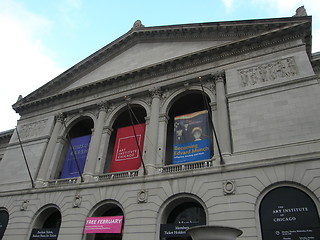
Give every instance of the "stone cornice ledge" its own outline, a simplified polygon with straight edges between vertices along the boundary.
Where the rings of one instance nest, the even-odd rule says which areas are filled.
[[[123,185],[137,184],[149,182],[163,181],[182,178],[202,176],[207,175],[224,173],[242,170],[246,170],[258,168],[282,165],[287,164],[292,164],[300,162],[315,161],[319,161],[320,157],[320,151],[313,152],[288,156],[275,157],[257,160],[253,160],[245,162],[241,162],[231,163],[223,165],[214,165],[213,167],[201,169],[191,170],[178,172],[168,173],[156,175],[142,176],[138,176],[133,179],[120,179],[107,181],[95,182],[76,183],[72,185],[68,185],[51,187],[47,187],[31,189],[22,189],[3,192],[0,193],[0,197],[12,196],[16,195],[29,194],[34,194],[54,192],[61,191],[82,190],[86,190],[90,188],[97,188],[118,185],[116,186]],[[233,158],[234,156],[229,157]]]
[[[279,44],[299,38],[303,37],[304,24],[295,24],[294,26],[284,27],[280,29],[270,31],[261,35],[252,37],[217,47],[211,48],[187,55],[149,66],[119,75],[101,80],[72,90],[43,98],[34,100],[31,98],[22,99],[22,102],[18,102],[12,106],[16,112],[22,114],[26,111],[34,110],[40,106],[44,107],[52,105],[53,103],[57,104],[68,99],[76,99],[79,97],[84,97],[97,92],[101,92],[110,82],[117,81],[125,81],[129,79],[135,81],[154,77],[163,75],[167,73],[173,72],[192,67],[216,61],[237,55]],[[59,101],[60,98],[64,99]]]
[[[259,93],[259,95],[261,95],[263,91],[271,90],[272,89],[278,89],[278,90],[279,91],[283,91],[283,89],[279,89],[278,88],[280,87],[292,85],[299,83],[305,83],[308,85],[312,85],[317,84],[317,77],[318,76],[314,75],[313,76],[303,77],[302,78],[290,79],[288,80],[275,82],[271,84],[258,86],[254,88],[246,89],[242,90],[242,89],[237,92],[228,94],[226,95],[229,100],[235,101],[231,98],[241,97],[241,100],[252,97],[253,96],[250,96],[255,93]],[[244,95],[250,95],[245,97]],[[274,93],[275,91],[271,92]],[[268,94],[270,93],[265,93]]]

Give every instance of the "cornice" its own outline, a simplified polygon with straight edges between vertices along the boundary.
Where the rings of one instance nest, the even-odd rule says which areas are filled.
[[[313,69],[316,74],[320,74],[320,52],[317,52],[313,54],[312,57],[311,62]]]
[[[107,86],[111,87],[112,82],[124,82],[129,81],[133,82],[162,75],[211,62],[238,55],[279,44],[295,39],[302,38],[306,41],[309,36],[306,32],[306,28],[310,27],[310,21],[305,21],[286,26],[279,29],[271,30],[261,33],[257,36],[251,36],[220,46],[207,49],[169,60],[152,65],[119,75],[111,77],[65,92],[38,99],[36,97],[47,90],[45,90],[50,84],[58,85],[67,80],[67,78],[75,76],[77,71],[81,73],[81,68],[87,68],[82,64],[94,65],[98,64],[103,58],[104,51],[90,56],[90,60],[83,61],[76,65],[78,70],[75,69],[67,73],[56,82],[50,82],[41,88],[38,93],[25,98],[13,105],[13,107],[17,112],[22,114],[26,111],[34,110],[41,106],[43,108],[53,104],[59,104],[59,99],[63,98],[63,101],[75,99],[87,96],[93,93],[99,92]],[[135,34],[144,34],[143,30],[136,32],[132,30],[132,34],[126,33],[131,37]],[[125,42],[138,40],[129,37],[123,37]],[[131,45],[125,44],[121,45],[121,40],[117,42],[118,47]],[[172,33],[167,28],[166,32]],[[184,32],[183,28],[178,31]],[[186,30],[191,32],[191,29]]]
[[[10,139],[14,131],[14,129],[11,129],[6,131],[0,132],[0,140],[7,139],[11,140]]]

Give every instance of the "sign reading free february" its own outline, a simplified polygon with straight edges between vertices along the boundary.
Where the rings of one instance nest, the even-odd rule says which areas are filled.
[[[89,217],[86,219],[86,223],[84,231],[85,234],[92,233],[121,233],[122,224],[123,220],[123,216],[109,216],[107,217]]]

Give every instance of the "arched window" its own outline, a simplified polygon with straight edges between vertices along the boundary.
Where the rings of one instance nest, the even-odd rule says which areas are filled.
[[[35,220],[31,234],[30,239],[31,240],[41,239],[42,236],[44,240],[46,238],[43,236],[51,237],[52,240],[57,239],[58,237],[59,232],[62,218],[60,211],[57,207],[53,206],[48,206],[50,207],[47,207],[39,213]]]
[[[109,203],[103,204],[95,210],[91,217],[87,218],[84,232],[87,240],[100,240],[104,239],[105,240],[109,239],[116,240],[122,240],[122,232],[124,221],[124,215],[122,210],[117,204]],[[98,221],[100,223],[98,227],[97,226]]]
[[[9,219],[9,215],[7,211],[3,209],[0,209],[0,239],[4,238],[3,237],[8,224]]]
[[[181,198],[174,201],[168,205],[166,210],[164,211],[164,215],[163,222],[160,227],[160,240],[191,240],[191,237],[186,234],[186,230],[191,227],[195,226],[204,225],[206,224],[206,215],[204,210],[201,204],[197,202],[193,199],[185,198]]]
[[[296,188],[287,186],[279,187],[272,190],[264,197],[260,205],[259,213],[262,236],[262,240],[287,239],[317,239],[320,235],[320,224],[318,211],[314,202],[306,193]]]
[[[59,162],[56,173],[56,178],[71,178],[80,176],[83,172],[88,152],[91,138],[92,130],[94,126],[92,118],[85,117],[75,123],[68,132],[66,136],[67,140],[66,144],[64,146],[61,157],[62,158]]]
[[[178,96],[168,112],[169,118],[167,129],[167,135],[165,164],[169,165],[170,164],[209,159],[213,156],[213,137],[209,115],[211,116],[211,109],[207,109],[205,101],[210,102],[209,98],[200,91],[191,91],[187,94]]]
[[[145,129],[145,122],[146,112],[144,108],[139,105],[135,105],[131,104],[129,108],[125,107],[119,115],[114,121],[112,127],[113,131],[110,138],[105,164],[103,172],[107,173],[110,172],[118,172],[138,169],[140,167],[141,163],[140,153],[143,154],[143,149]],[[137,147],[137,143],[139,145],[140,151]],[[132,162],[129,164],[127,163]]]

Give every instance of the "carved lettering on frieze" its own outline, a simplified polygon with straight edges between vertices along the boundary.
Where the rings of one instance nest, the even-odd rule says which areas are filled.
[[[238,73],[240,77],[240,86],[244,88],[247,87],[261,84],[267,82],[277,81],[292,77],[298,75],[298,70],[294,58],[290,56],[290,58],[283,59],[268,63],[244,69],[238,70]]]
[[[26,124],[21,126],[19,132],[20,137],[23,138],[28,138],[37,136],[41,135],[46,127],[47,121],[49,120],[45,119],[47,120],[43,120],[35,122],[30,124]]]

